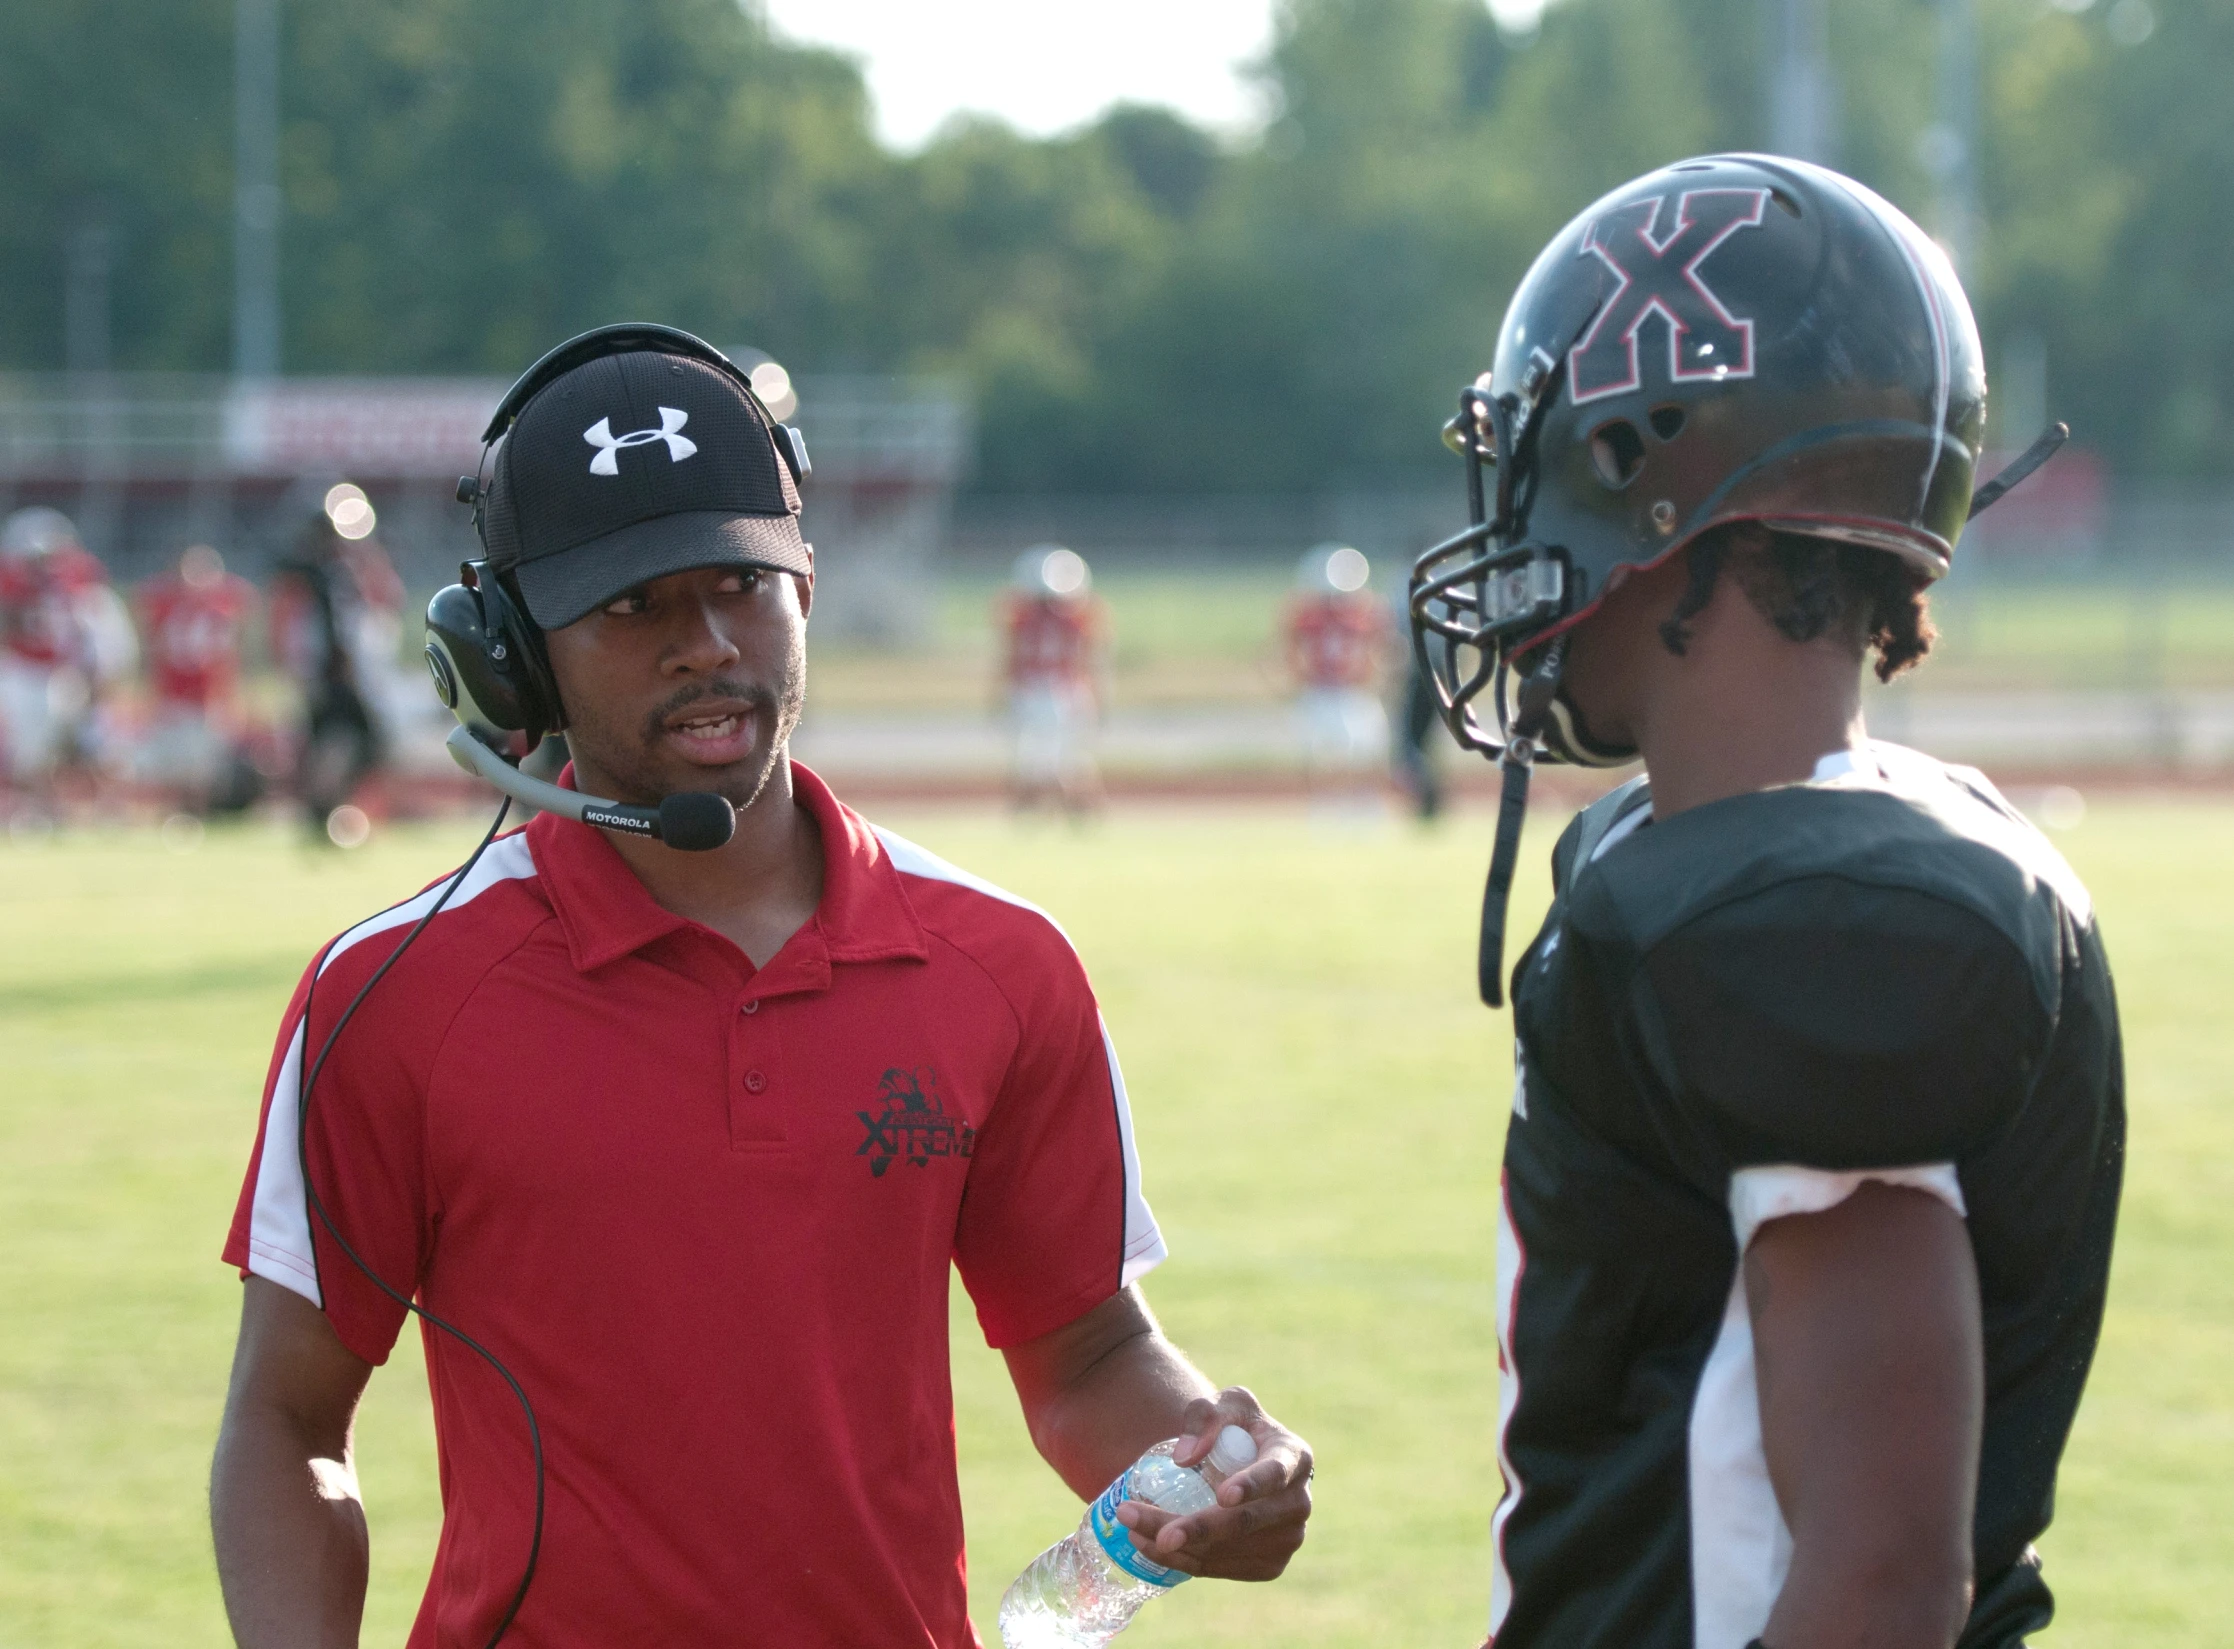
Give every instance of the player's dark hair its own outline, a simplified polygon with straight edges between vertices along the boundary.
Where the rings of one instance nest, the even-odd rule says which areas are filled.
[[[1855,544],[1768,530],[1743,522],[1706,534],[1687,551],[1687,587],[1658,633],[1670,652],[1682,657],[1691,638],[1690,621],[1709,605],[1725,567],[1732,571],[1750,603],[1788,639],[1805,643],[1839,627],[1847,630],[1857,651],[1876,650],[1878,679],[1885,682],[1925,657],[1938,636],[1928,612],[1927,581],[1890,552]]]
[[[1705,535],[1686,552],[1687,580],[1685,591],[1668,618],[1659,627],[1660,638],[1670,652],[1680,657],[1686,654],[1691,636],[1689,621],[1698,615],[1711,602],[1729,546],[1727,532],[1718,531]]]

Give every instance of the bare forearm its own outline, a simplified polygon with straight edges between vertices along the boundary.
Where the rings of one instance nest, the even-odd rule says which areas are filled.
[[[219,1576],[230,1626],[241,1649],[352,1649],[358,1642],[366,1584],[369,1550],[368,1530],[345,1445],[322,1448],[283,1416],[269,1411],[228,1412],[212,1468],[211,1518]]]
[[[1770,1649],[1807,1645],[1807,1649],[1951,1649],[1968,1617],[1969,1576],[1921,1572],[1904,1564],[1870,1564],[1850,1554],[1810,1557],[1795,1551],[1794,1565],[1760,1640]]]
[[[1191,1463],[1207,1456],[1224,1427],[1240,1427],[1253,1439],[1257,1459],[1219,1484],[1216,1506],[1184,1516],[1129,1500],[1116,1513],[1140,1548],[1183,1572],[1262,1581],[1279,1575],[1302,1542],[1310,1508],[1311,1453],[1304,1441],[1271,1417],[1245,1387],[1217,1390],[1161,1333],[1137,1290],[1129,1286],[1069,1325],[1004,1352],[1039,1452],[1083,1499],[1096,1495],[1148,1447],[1166,1439],[1183,1439],[1179,1459]]]
[[[1189,1402],[1214,1396],[1217,1388],[1153,1327],[1115,1344],[1073,1384],[1046,1397],[1030,1415],[1034,1444],[1067,1484],[1084,1499],[1096,1494],[1151,1445],[1182,1434]]]
[[[1922,1494],[1872,1484],[1859,1467],[1845,1472],[1854,1503],[1842,1510],[1822,1507],[1794,1522],[1792,1562],[1762,1638],[1768,1649],[1952,1649],[1967,1618],[1972,1597],[1967,1527],[1932,1529],[1929,1513],[1916,1510]]]

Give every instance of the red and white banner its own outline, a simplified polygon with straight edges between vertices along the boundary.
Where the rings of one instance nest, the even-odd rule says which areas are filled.
[[[475,471],[481,452],[481,435],[505,388],[495,379],[293,379],[237,389],[226,402],[225,451],[234,473],[287,477],[333,471],[358,479],[450,478]]]

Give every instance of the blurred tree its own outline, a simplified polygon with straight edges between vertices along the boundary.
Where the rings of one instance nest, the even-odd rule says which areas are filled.
[[[884,283],[877,299],[896,361],[960,374],[976,389],[979,420],[978,484],[998,491],[1076,485],[1094,476],[1076,457],[1106,441],[1113,408],[1106,373],[1118,318],[1167,299],[1169,261],[1181,237],[1189,192],[1198,198],[1208,183],[1189,175],[1190,165],[1213,170],[1219,157],[1207,141],[1174,143],[1175,135],[1198,136],[1172,117],[1120,109],[1075,136],[1032,141],[989,119],[954,121],[900,171],[890,212],[880,224]]]
[[[2234,9],[2220,0],[2127,0],[2089,7],[1997,0],[1991,6],[1985,168],[1987,243],[1977,290],[1990,344],[2023,328],[2044,340],[2050,410],[2131,473],[2234,473],[2234,310],[2222,298],[2234,257],[2234,121],[2224,103],[2234,52]]]
[[[1167,109],[1150,105],[1126,104],[1112,109],[1098,124],[1098,134],[1130,176],[1136,188],[1166,216],[1183,220],[1192,216],[1216,177],[1220,156],[1213,138]]]
[[[835,55],[780,44],[732,0],[363,0],[354,6],[285,8],[282,87],[284,358],[290,371],[510,371],[568,332],[626,315],[656,315],[724,339],[809,339],[825,358],[883,359],[893,342],[876,318],[877,224],[897,175],[873,141],[859,72]],[[86,199],[107,201],[120,230],[118,365],[220,368],[229,356],[232,5],[206,0],[150,8],[113,0],[0,9],[0,291],[0,357],[25,366],[60,365],[60,245]]]
[[[1118,325],[1097,379],[1106,391],[1094,438],[1048,466],[1077,485],[1122,486],[1127,468],[1176,486],[1278,489],[1400,485],[1441,472],[1437,430],[1459,386],[1484,367],[1504,302],[1542,240],[1598,192],[1658,161],[1738,139],[1700,91],[1729,54],[1693,68],[1694,45],[1717,38],[1712,27],[1688,27],[1686,14],[1719,8],[1676,0],[1577,0],[1548,14],[1539,37],[1524,45],[1504,37],[1480,0],[1288,0],[1265,71],[1278,111],[1260,146],[1231,162],[1226,184],[1156,290]]]
[[[872,221],[890,165],[871,140],[859,74],[835,56],[779,45],[731,0],[363,0],[351,6],[296,10],[289,69],[314,96],[290,96],[287,125],[289,360],[297,370],[512,370],[567,333],[618,318],[658,318],[731,342],[809,338],[836,357],[883,343],[862,333],[873,290]]]
[[[1226,489],[1317,488],[1385,475],[1419,446],[1421,422],[1446,396],[1454,344],[1464,337],[1470,307],[1495,303],[1499,263],[1479,256],[1495,180],[1471,164],[1469,145],[1480,145],[1505,66],[1505,46],[1478,0],[1296,0],[1285,8],[1264,74],[1278,111],[1261,144],[1228,159],[1155,280],[1135,286],[1105,319],[1090,425],[1038,429],[1035,467],[1061,484],[1105,491],[1144,485]]]
[[[64,365],[65,243],[74,226],[97,213],[113,230],[112,357],[120,367],[184,369],[216,365],[228,360],[231,310],[232,84],[231,0],[179,0],[157,8],[127,0],[72,0],[68,3],[0,7],[0,362],[51,369]]]
[[[291,371],[510,372],[569,331],[627,316],[664,319],[816,369],[937,369],[966,377],[980,400],[978,486],[1000,490],[1305,489],[1403,484],[1438,471],[1434,433],[1457,386],[1483,367],[1505,298],[1544,239],[1608,186],[1689,153],[1765,142],[1771,0],[1555,0],[1528,38],[1502,34],[1481,0],[1283,0],[1261,74],[1274,114],[1260,139],[1223,143],[1157,107],[1120,106],[1077,132],[1035,141],[986,120],[957,121],[912,157],[878,148],[859,71],[842,57],[777,41],[748,0],[363,0],[284,9],[285,362]],[[2234,471],[2234,314],[2214,300],[2234,249],[2234,127],[2221,106],[2234,29],[2227,0],[1983,0],[1983,232],[1971,277],[1993,362],[2012,335],[2045,340],[2051,406],[2129,472]],[[117,366],[221,369],[230,355],[231,3],[56,0],[0,9],[0,362],[62,365],[65,244],[88,222],[110,229]],[[1844,166],[1929,223],[1939,0],[1843,0],[1831,17]]]
[[[1027,470],[1047,486],[1257,488],[1398,484],[1436,460],[1432,435],[1458,385],[1484,366],[1502,304],[1536,248],[1606,187],[1687,154],[1765,144],[1771,0],[1561,0],[1526,41],[1500,36],[1478,0],[1286,0],[1264,72],[1279,110],[1258,146],[1230,158],[1195,227],[1136,308],[1110,324],[1077,430],[1041,426]],[[1994,366],[2012,336],[2035,335],[2047,348],[2049,407],[2127,473],[2234,473],[2234,312],[2214,299],[2234,256],[2234,124],[2217,104],[2234,49],[2234,11],[2221,0],[1978,0],[1986,29],[1981,90],[1985,227],[1970,282]],[[1832,49],[1840,96],[1839,164],[1929,225],[1941,0],[1852,0],[1832,9]]]

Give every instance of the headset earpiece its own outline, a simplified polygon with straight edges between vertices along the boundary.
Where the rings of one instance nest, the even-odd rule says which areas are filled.
[[[564,714],[544,650],[541,634],[514,593],[480,561],[463,565],[460,581],[439,591],[428,606],[426,658],[438,695],[463,725],[494,747],[503,745],[505,733],[523,733],[530,750],[547,734],[564,727]]]
[[[771,416],[770,422],[776,448],[779,455],[791,473],[795,486],[804,486],[813,472],[802,432],[795,426],[775,421]],[[746,386],[757,402],[757,394],[751,390],[748,379]]]

